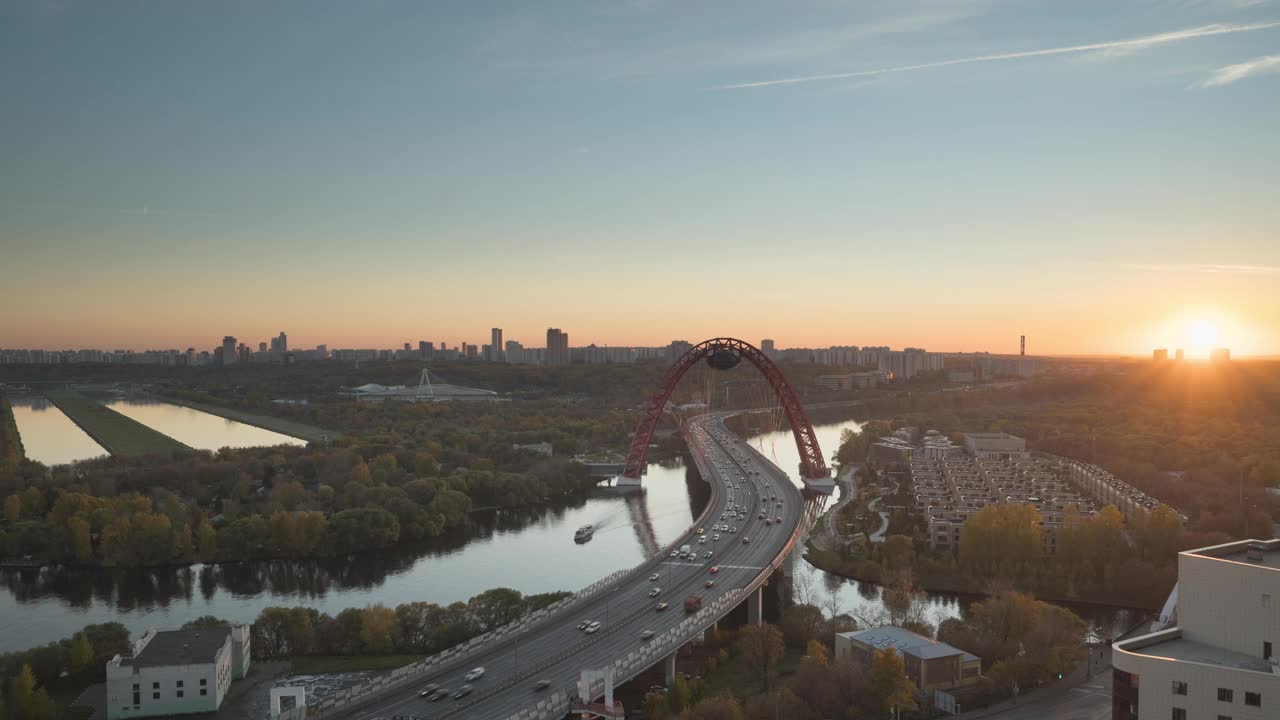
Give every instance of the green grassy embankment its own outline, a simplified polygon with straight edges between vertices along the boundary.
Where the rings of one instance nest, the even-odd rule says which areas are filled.
[[[25,456],[24,449],[8,397],[0,392],[0,465],[9,464],[17,465]]]
[[[84,396],[72,390],[47,391],[46,396],[69,418],[87,434],[113,455],[132,456],[169,453],[190,450],[187,446],[157,431]]]
[[[290,662],[290,671],[294,674],[311,674],[340,673],[377,670],[392,670],[421,660],[425,655],[403,654],[392,655],[316,656],[301,656],[293,657]]]

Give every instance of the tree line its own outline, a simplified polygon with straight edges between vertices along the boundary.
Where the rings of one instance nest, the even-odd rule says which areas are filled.
[[[550,497],[580,494],[595,484],[581,464],[558,458],[530,458],[525,473],[515,473],[484,469],[457,469],[445,474],[433,454],[383,450],[369,457],[351,448],[314,449],[284,447],[212,453],[192,453],[159,462],[109,458],[55,468],[47,478],[28,484],[18,479],[0,477],[0,487],[8,487],[0,545],[8,557],[34,557],[46,562],[137,566],[270,558],[330,557],[431,538],[466,524],[474,506],[513,508],[535,505]]]
[[[73,636],[54,643],[22,651],[0,654],[0,678],[7,681],[0,684],[0,716],[22,720],[53,720],[59,711],[47,690],[50,685],[58,681],[71,681],[80,686],[105,680],[105,665],[114,655],[130,653],[130,633],[120,623],[88,624]]]
[[[476,595],[467,601],[442,605],[426,602],[410,602],[391,608],[380,603],[361,608],[348,608],[333,617],[308,607],[265,607],[251,626],[253,657],[265,659],[312,655],[434,654],[517,620],[529,613],[545,607],[572,594],[567,592],[552,592],[526,596],[510,588],[495,588]]]

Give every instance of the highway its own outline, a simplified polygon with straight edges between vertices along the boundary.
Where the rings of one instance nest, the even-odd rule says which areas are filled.
[[[610,588],[594,594],[518,634],[459,659],[413,685],[346,712],[326,716],[366,720],[399,716],[429,719],[493,720],[513,715],[558,690],[574,695],[582,669],[602,669],[644,645],[641,635],[648,630],[660,635],[684,620],[683,600],[690,595],[702,595],[704,605],[721,595],[750,584],[780,554],[803,517],[802,496],[784,473],[724,426],[721,414],[692,419],[686,424],[685,435],[691,449],[700,454],[702,474],[713,490],[701,537],[694,527],[673,545],[689,544],[699,553],[696,560],[682,560],[666,555],[648,561]],[[463,675],[476,666],[486,669],[469,696],[455,700],[452,696],[432,702],[417,693],[430,683],[456,692],[465,682]],[[589,635],[577,627],[588,620],[602,623],[598,631]],[[719,532],[719,541],[710,539],[719,525],[735,527],[737,532]],[[745,521],[727,513],[730,504],[741,508]],[[539,691],[534,685],[545,680],[551,685]],[[667,610],[657,610],[658,602],[670,603]],[[656,597],[649,596],[654,587],[662,590]],[[707,580],[714,580],[714,587],[703,587]],[[766,526],[762,513],[772,522]]]

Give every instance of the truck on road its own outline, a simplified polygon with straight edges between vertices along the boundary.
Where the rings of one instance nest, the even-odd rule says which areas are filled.
[[[702,596],[689,596],[684,601],[684,610],[687,612],[695,612],[702,607]]]

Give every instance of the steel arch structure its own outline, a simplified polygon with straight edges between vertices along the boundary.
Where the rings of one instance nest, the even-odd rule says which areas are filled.
[[[647,452],[662,411],[678,383],[688,370],[701,361],[720,351],[732,351],[753,364],[770,384],[779,400],[790,424],[801,457],[800,470],[803,480],[829,479],[830,474],[817,441],[816,436],[798,397],[780,369],[759,349],[747,342],[734,338],[723,337],[704,341],[684,353],[665,373],[654,392],[646,401],[631,444],[620,480],[630,484],[638,484],[646,466]]]

